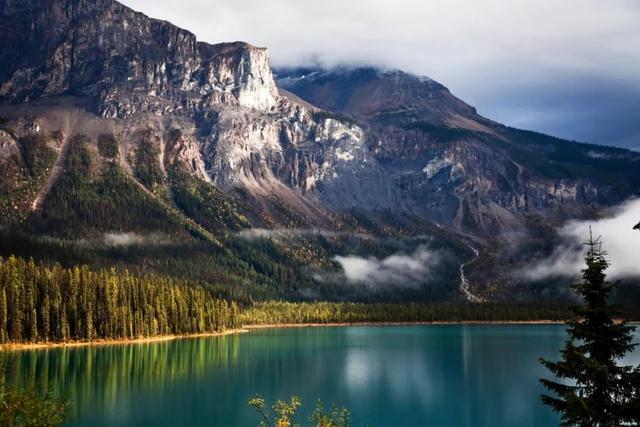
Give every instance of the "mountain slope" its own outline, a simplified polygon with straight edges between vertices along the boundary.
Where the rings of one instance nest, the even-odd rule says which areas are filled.
[[[442,85],[427,78],[416,77],[402,72],[368,68],[327,70],[303,68],[276,70],[279,85],[303,99],[324,109],[348,115],[366,130],[370,151],[375,153],[376,160],[398,179],[400,188],[410,189],[402,198],[415,202],[409,206],[429,217],[474,233],[481,232],[493,234],[523,226],[523,214],[561,215],[564,210],[578,216],[585,206],[614,204],[638,192],[640,185],[640,155],[630,151],[571,142],[535,133],[509,128],[478,115],[475,109],[456,98]]]
[[[492,267],[474,275],[474,265],[492,265],[476,257],[476,248],[500,248],[504,233],[530,233],[568,217],[589,215],[640,190],[640,155],[627,151],[575,143],[506,127],[481,116],[437,82],[400,72],[370,68],[327,70],[277,70],[277,84],[272,73],[267,50],[241,42],[212,45],[197,41],[194,35],[167,22],[151,19],[112,0],[0,0],[0,222],[5,243],[2,255],[14,253],[70,263],[82,262],[158,271],[206,283],[225,296],[253,298],[400,300],[463,298],[478,301],[493,297],[499,273]]]

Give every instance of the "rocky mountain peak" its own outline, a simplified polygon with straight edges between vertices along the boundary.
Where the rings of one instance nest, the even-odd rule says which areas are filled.
[[[276,69],[278,85],[325,109],[347,113],[357,117],[368,118],[383,114],[409,113],[413,115],[429,116],[434,120],[453,115],[471,116],[476,115],[475,109],[457,98],[443,85],[427,77],[415,75],[398,70],[366,66],[368,67],[338,67],[334,69],[306,68]]]
[[[152,109],[157,112],[175,111],[182,108],[193,109],[216,104],[239,105],[267,111],[276,104],[277,90],[272,75],[267,51],[241,42],[210,45],[197,41],[194,35],[167,22],[153,19],[132,10],[113,0],[32,0],[25,2],[2,0],[0,4],[0,29],[6,39],[0,52],[0,97],[16,102],[67,94],[91,96],[100,100],[99,110],[106,117],[127,117],[142,109]]]
[[[203,83],[205,91],[210,90],[216,90],[222,93],[231,93],[237,101],[238,105],[263,110],[268,110],[276,105],[278,93],[272,73],[268,49],[256,47],[244,42],[235,42],[214,45],[199,43],[198,48],[201,58],[204,76]]]

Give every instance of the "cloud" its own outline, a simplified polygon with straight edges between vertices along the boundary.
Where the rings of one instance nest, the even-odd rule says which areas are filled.
[[[106,245],[111,246],[119,246],[140,245],[145,243],[145,238],[142,236],[135,233],[106,233],[104,237],[104,241]]]
[[[440,262],[439,254],[430,250],[427,246],[421,245],[411,254],[395,254],[382,259],[378,259],[374,257],[346,256],[337,256],[333,258],[342,268],[347,281],[351,283],[364,284],[373,287],[384,285],[393,285],[407,287],[417,287],[428,279],[432,271]]]
[[[373,236],[362,233],[353,233],[339,232],[328,230],[313,228],[301,228],[297,229],[279,228],[275,229],[255,228],[245,229],[237,233],[238,237],[248,240],[261,239],[294,239],[305,238],[324,237],[328,238],[337,237],[353,237],[365,240],[373,239]]]
[[[291,0],[222,0],[215,2],[208,0],[122,0],[126,4],[155,17],[168,20],[192,31],[202,40],[212,43],[241,40],[269,48],[275,65],[280,66],[316,63],[329,66],[337,64],[367,64],[398,68],[414,73],[429,76],[451,88],[453,92],[491,118],[515,125],[586,141],[635,147],[640,146],[640,109],[636,108],[640,97],[640,55],[636,52],[640,42],[640,3],[636,0],[537,0],[397,0],[393,2],[378,0],[326,0],[320,3]]]
[[[539,262],[523,271],[524,276],[530,280],[542,280],[557,277],[576,277],[584,266],[584,258],[585,248],[583,243],[589,237],[589,226],[593,231],[594,237],[601,236],[603,243],[603,249],[608,253],[607,257],[611,264],[608,274],[610,279],[618,279],[628,277],[640,277],[640,232],[631,230],[640,218],[640,199],[634,199],[614,208],[606,218],[592,221],[570,221],[558,231],[563,242],[550,257]]]
[[[105,233],[103,239],[105,245],[115,247],[141,245],[167,245],[172,243],[173,239],[169,236],[159,233],[153,233],[145,235],[141,235],[133,232],[113,232],[111,233]]]

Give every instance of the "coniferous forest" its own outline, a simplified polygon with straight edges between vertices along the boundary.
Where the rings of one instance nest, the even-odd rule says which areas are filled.
[[[196,284],[153,274],[134,274],[125,269],[101,269],[95,271],[86,266],[63,268],[58,264],[50,265],[16,257],[0,260],[0,343],[30,343],[130,339],[178,334],[182,335],[219,332],[246,325],[320,323],[479,321],[563,320],[572,316],[566,306],[543,304],[486,304],[478,305],[451,303],[413,304],[375,304],[318,302],[314,303],[264,302],[248,303],[241,309],[237,303],[218,298],[209,290]]]
[[[61,342],[73,340],[112,339],[123,339],[178,334],[192,334],[223,331],[238,326],[239,312],[237,304],[214,298],[211,293],[203,288],[180,281],[155,275],[134,275],[126,271],[107,270],[91,271],[87,266],[63,268],[59,265],[49,266],[18,258],[11,257],[0,261],[0,343],[43,342]]]

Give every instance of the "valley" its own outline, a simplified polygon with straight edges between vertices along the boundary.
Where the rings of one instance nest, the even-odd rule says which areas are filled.
[[[22,3],[4,0],[0,19],[7,47],[0,52],[0,190],[2,257],[17,256],[67,268],[86,264],[92,271],[111,267],[143,274],[148,272],[198,283],[218,296],[245,304],[265,300],[303,301],[512,303],[554,301],[571,302],[567,284],[555,279],[531,281],[518,273],[534,259],[543,259],[554,253],[551,243],[567,220],[601,218],[621,203],[638,195],[640,184],[640,154],[622,149],[573,142],[506,126],[484,117],[435,80],[395,70],[370,67],[302,68],[271,68],[268,50],[242,42],[206,44],[188,31],[138,13],[112,0],[34,0]]]

